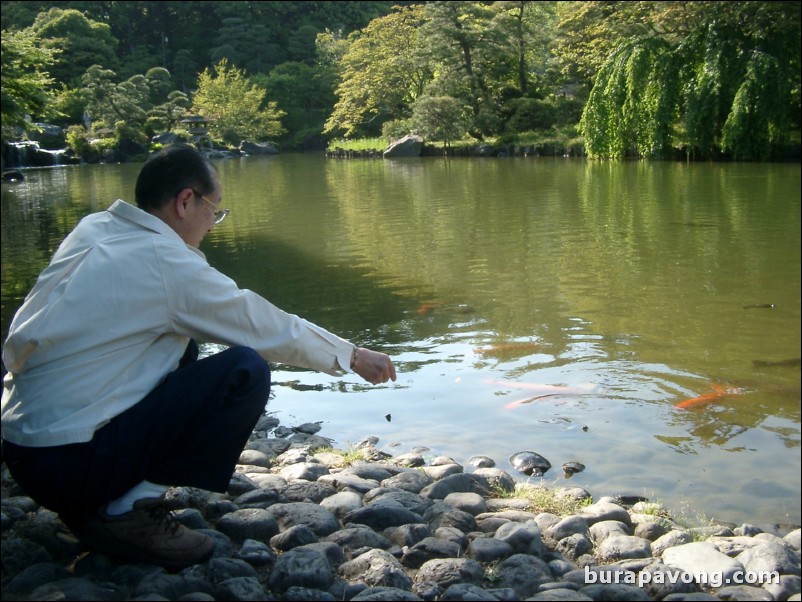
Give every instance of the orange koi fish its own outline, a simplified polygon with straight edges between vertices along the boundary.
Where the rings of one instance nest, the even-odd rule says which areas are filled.
[[[538,343],[532,342],[515,342],[517,343],[498,344],[487,347],[474,349],[474,352],[481,355],[490,356],[502,355],[538,349],[542,346]]]
[[[423,316],[424,315],[428,315],[435,311],[435,309],[441,304],[437,303],[424,303],[420,305],[418,310],[418,314]]]
[[[725,387],[715,384],[710,384],[714,391],[714,392],[699,396],[687,399],[675,404],[674,407],[684,409],[712,402],[733,395],[744,393],[744,389]]]

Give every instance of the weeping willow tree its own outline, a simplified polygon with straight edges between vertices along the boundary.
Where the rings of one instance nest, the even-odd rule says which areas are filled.
[[[770,159],[787,139],[789,122],[783,101],[789,91],[783,85],[782,70],[776,58],[756,50],[748,62],[746,75],[735,95],[731,110],[723,127],[722,136],[722,149],[730,154],[736,159]]]
[[[608,57],[598,74],[580,123],[588,156],[594,158],[617,158],[628,156],[652,158],[673,157],[680,151],[693,158],[711,158],[723,153],[739,160],[769,159],[781,151],[788,140],[791,110],[798,110],[798,81],[788,77],[788,57],[779,58],[770,52],[777,49],[760,42],[767,36],[750,38],[715,21],[696,31],[674,46],[661,38],[637,38],[623,43]]]
[[[599,73],[586,105],[580,124],[588,156],[598,158],[602,157],[617,158],[627,155],[660,156],[667,150],[671,141],[671,126],[676,116],[676,69],[667,44],[659,39],[652,38],[623,44],[611,54]]]

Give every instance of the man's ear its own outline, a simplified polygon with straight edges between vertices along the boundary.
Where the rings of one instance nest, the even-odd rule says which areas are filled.
[[[176,196],[174,202],[174,206],[176,214],[181,219],[185,218],[188,204],[192,201],[194,194],[193,190],[190,188],[184,188]]]

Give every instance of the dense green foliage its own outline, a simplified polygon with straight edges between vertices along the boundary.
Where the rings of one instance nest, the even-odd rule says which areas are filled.
[[[723,152],[735,159],[754,160],[778,157],[784,154],[791,130],[799,132],[800,6],[799,2],[729,2],[721,9],[701,1],[694,9],[701,24],[674,44],[665,36],[639,36],[622,43],[603,63],[585,108],[580,127],[589,157],[674,157],[679,150],[692,157],[713,158]]]
[[[381,124],[389,120],[409,117],[412,103],[423,93],[423,87],[432,77],[428,59],[419,54],[418,33],[423,23],[423,6],[418,5],[405,8],[373,21],[363,30],[354,32],[347,39],[347,49],[340,62],[341,81],[336,91],[338,99],[331,115],[326,122],[324,132],[341,131],[345,136],[380,131]]]
[[[210,130],[215,137],[233,145],[244,139],[259,139],[277,136],[284,132],[279,119],[285,114],[277,108],[275,102],[269,102],[262,108],[266,91],[255,84],[251,84],[240,69],[228,65],[228,60],[224,58],[211,70],[207,69],[199,76],[198,89],[194,96],[194,108],[210,122]]]
[[[2,123],[3,129],[23,123],[26,115],[42,115],[46,113],[48,97],[46,91],[52,80],[48,72],[49,67],[54,63],[54,51],[38,47],[36,35],[29,30],[19,32],[2,32],[2,69],[1,76],[2,88],[0,92],[2,103]]]
[[[161,131],[181,131],[180,119],[195,113],[207,119],[213,140],[233,146],[243,139],[276,141],[288,149],[319,147],[335,137],[395,137],[413,131],[443,142],[492,139],[504,141],[574,139],[581,133],[589,157],[728,157],[741,160],[768,159],[786,155],[790,142],[800,143],[800,2],[615,1],[569,2],[498,1],[354,2],[48,1],[2,1],[3,138],[15,135],[10,125],[32,130],[31,122],[45,121],[72,128],[70,140],[84,144],[99,133],[144,142]]]

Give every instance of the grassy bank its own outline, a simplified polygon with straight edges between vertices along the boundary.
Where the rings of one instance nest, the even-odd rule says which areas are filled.
[[[513,136],[490,137],[482,141],[472,138],[467,138],[447,144],[443,142],[426,141],[425,145],[430,154],[438,154],[438,150],[444,154],[465,154],[472,149],[484,146],[500,149],[512,146],[519,147],[532,147],[538,149],[572,149],[575,154],[581,154],[580,150],[583,146],[583,139],[577,135],[574,127],[524,132]],[[334,152],[338,150],[356,154],[373,153],[381,154],[391,143],[391,139],[382,137],[374,138],[348,139],[337,139],[330,142],[327,148],[327,152]]]

